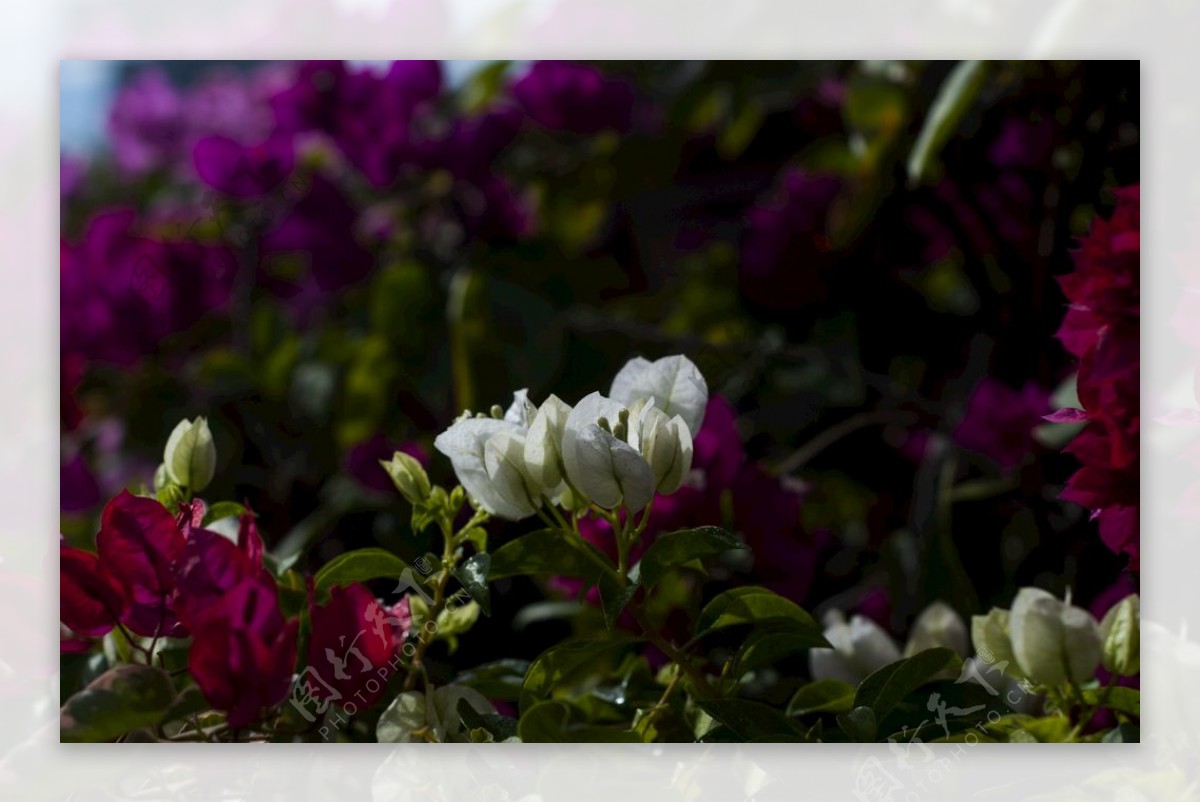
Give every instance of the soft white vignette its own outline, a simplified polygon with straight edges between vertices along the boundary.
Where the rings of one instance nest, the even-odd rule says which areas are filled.
[[[5,2],[0,34],[5,65],[0,74],[0,200],[0,329],[6,381],[0,411],[0,798],[15,799],[643,799],[868,799],[867,783],[882,779],[891,799],[1029,798],[1182,799],[1200,795],[1200,656],[1196,493],[1200,426],[1159,425],[1153,418],[1171,410],[1200,408],[1195,380],[1197,358],[1170,324],[1189,272],[1197,282],[1200,108],[1193,56],[1199,12],[1187,1],[988,0],[795,2],[619,0],[607,3],[554,0],[268,0],[169,4],[156,0]],[[918,58],[1141,58],[1143,63],[1143,311],[1144,371],[1143,744],[1136,746],[934,746],[932,757],[915,748],[904,759],[882,746],[404,746],[65,746],[57,744],[56,611],[58,312],[57,251],[57,77],[60,58],[290,58],[306,57],[575,58]]]

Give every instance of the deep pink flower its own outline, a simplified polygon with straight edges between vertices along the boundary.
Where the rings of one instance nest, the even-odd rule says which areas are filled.
[[[88,223],[81,242],[61,244],[61,307],[72,311],[61,320],[61,348],[63,355],[79,355],[86,359],[127,365],[159,349],[164,338],[193,325],[209,312],[227,303],[234,274],[232,257],[226,249],[183,241],[151,239],[136,232],[134,211],[115,208],[97,213]]]
[[[601,71],[589,65],[566,61],[542,61],[535,64],[512,85],[512,94],[531,118],[548,129],[584,134],[594,134],[606,130],[625,132],[632,126],[635,91],[630,83],[622,79],[606,77]]]
[[[355,584],[347,587],[333,589],[328,604],[312,607],[312,628],[308,657],[309,665],[329,688],[318,688],[315,694],[318,698],[331,697],[336,700],[351,700],[361,707],[369,706],[377,699],[385,684],[383,680],[394,668],[390,664],[400,645],[397,626],[389,620],[389,613],[365,586]]]
[[[295,151],[291,136],[275,136],[254,145],[246,145],[224,135],[213,135],[199,139],[193,149],[193,159],[198,176],[209,186],[232,197],[245,199],[263,195],[276,189],[289,177],[295,165]]]
[[[195,625],[189,656],[189,670],[208,701],[216,708],[227,712],[229,725],[236,728],[244,727],[258,720],[263,710],[281,702],[289,692],[296,653],[298,621],[285,619],[279,607],[274,581],[266,573],[244,580],[213,601]]]
[[[326,134],[374,186],[383,187],[394,181],[402,167],[415,161],[420,152],[415,143],[416,125],[425,106],[441,92],[440,65],[435,61],[396,61],[384,73],[372,67],[352,69],[339,61],[304,62],[299,68],[294,82],[271,98],[278,133],[294,134],[313,131]]]
[[[99,637],[110,631],[125,614],[128,607],[128,600],[123,586],[105,570],[97,556],[79,549],[69,547],[60,549],[60,621],[78,636]]]
[[[237,544],[220,534],[197,528],[189,532],[175,572],[175,594],[172,599],[172,609],[188,629],[193,629],[211,607],[244,581],[257,579],[261,583],[269,582],[271,576]]]
[[[1021,390],[1014,389],[991,377],[985,377],[976,387],[968,401],[965,413],[953,435],[955,441],[963,447],[986,455],[1007,471],[1017,467],[1025,457],[1038,447],[1032,434],[1050,408],[1050,392],[1029,381]]]
[[[1082,467],[1071,477],[1061,497],[1091,509],[1104,543],[1115,552],[1131,556],[1130,568],[1137,569],[1140,550],[1138,518],[1140,497],[1140,385],[1140,189],[1135,186],[1117,190],[1117,205],[1110,220],[1095,219],[1091,232],[1081,240],[1074,271],[1059,280],[1070,305],[1058,335],[1067,350],[1080,359],[1077,386],[1087,425],[1065,450],[1078,459]]]
[[[123,491],[106,505],[101,517],[101,528],[96,540],[100,560],[108,572],[119,581],[132,604],[121,621],[135,632],[147,636],[181,635],[183,631],[174,612],[170,609],[169,600],[175,589],[175,565],[182,555],[185,543],[184,538],[171,514],[155,499],[134,496],[127,491]]]
[[[261,251],[266,284],[282,297],[302,299],[343,289],[364,279],[375,266],[374,256],[360,241],[356,227],[360,209],[330,181],[318,175],[313,177],[310,190],[274,228],[264,234],[261,241]],[[306,273],[299,281],[283,280],[272,267],[273,261],[283,258],[299,260]]]

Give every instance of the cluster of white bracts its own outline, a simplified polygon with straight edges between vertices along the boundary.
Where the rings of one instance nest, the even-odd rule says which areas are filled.
[[[435,440],[435,447],[450,459],[460,483],[483,510],[505,519],[519,520],[534,514],[546,501],[576,510],[589,502],[606,509],[625,508],[631,513],[643,510],[656,493],[671,494],[687,479],[692,462],[693,436],[702,423],[708,397],[707,384],[695,365],[681,354],[651,362],[639,357],[628,362],[614,378],[608,396],[593,391],[573,408],[552,394],[538,408],[528,399],[526,390],[518,391],[506,413],[494,406],[491,416],[466,412]]]

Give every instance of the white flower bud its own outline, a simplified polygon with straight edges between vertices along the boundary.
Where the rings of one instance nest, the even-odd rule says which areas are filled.
[[[961,616],[945,603],[939,600],[932,603],[923,610],[914,621],[904,653],[906,658],[925,650],[940,647],[952,649],[961,657],[966,658],[969,652],[968,638],[966,626]]]
[[[423,502],[430,496],[431,486],[425,469],[417,459],[406,453],[397,450],[390,461],[380,461],[397,488],[404,497],[411,503],[415,505]]]
[[[556,488],[563,478],[562,442],[567,419],[573,409],[555,395],[550,395],[543,403],[532,420],[525,441],[525,464],[531,478],[546,488]]]
[[[677,415],[670,419],[663,411],[650,406],[642,412],[639,443],[641,452],[653,471],[658,492],[668,494],[678,489],[690,472],[693,454],[692,435],[682,417]]]
[[[876,670],[902,658],[899,647],[891,637],[873,621],[861,615],[854,615],[847,624],[843,612],[835,610],[826,616],[825,638],[833,645],[833,649],[821,648],[809,650],[810,670],[814,680],[831,679],[841,680],[855,686]]]
[[[1010,611],[993,607],[986,616],[973,616],[971,630],[972,640],[977,654],[985,664],[999,666],[1008,674],[1014,676],[1022,676],[1015,659],[1010,636]]]
[[[207,486],[214,476],[216,463],[215,445],[205,417],[198,417],[194,422],[186,419],[179,422],[169,437],[164,450],[164,463],[167,476],[172,482],[196,492]]]

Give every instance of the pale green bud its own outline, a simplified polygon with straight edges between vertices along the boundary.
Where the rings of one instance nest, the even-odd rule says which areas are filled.
[[[409,454],[397,450],[390,461],[380,461],[400,493],[411,503],[415,505],[424,502],[429,498],[431,491],[431,485],[426,472],[420,462]]]
[[[986,616],[972,616],[971,633],[972,641],[977,654],[985,664],[1003,667],[1008,674],[1017,676],[1021,674],[1015,660],[1010,635],[1010,611],[993,607]]]
[[[940,647],[952,649],[961,657],[968,658],[968,639],[966,626],[961,616],[945,603],[941,601],[935,601],[925,608],[914,621],[904,653],[906,658],[925,650]]]
[[[173,482],[194,492],[200,491],[210,483],[215,473],[216,457],[215,445],[205,417],[198,417],[194,422],[187,419],[182,420],[174,429],[169,437],[164,450],[164,464],[167,477]]]
[[[1100,630],[1103,641],[1103,665],[1111,672],[1124,676],[1136,675],[1140,670],[1140,598],[1136,593],[1127,597],[1108,611],[1100,625]]]
[[[1023,588],[1018,593],[1011,612],[1010,629],[1014,655],[1024,674],[1036,683],[1051,687],[1061,686],[1069,681],[1079,684],[1091,679],[1101,658],[1102,648],[1098,624],[1087,611],[1064,603],[1046,591],[1034,588]]]
[[[167,471],[165,463],[160,463],[155,472],[153,480],[153,486],[155,491],[159,491],[172,481]]]

